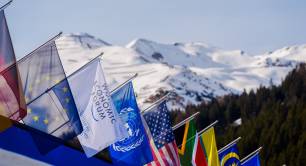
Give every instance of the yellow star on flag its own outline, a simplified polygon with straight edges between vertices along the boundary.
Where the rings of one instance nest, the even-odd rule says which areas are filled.
[[[33,119],[36,123],[39,119],[39,117],[38,116],[34,116]]]
[[[62,89],[65,94],[68,90],[68,89],[69,88],[65,87]]]
[[[70,99],[69,98],[65,98],[66,103],[69,103]]]
[[[44,119],[44,123],[47,125],[49,123],[48,119]]]
[[[231,166],[238,166],[236,165],[238,164],[235,163],[231,164]]]
[[[27,111],[28,114],[32,113],[32,112],[31,108],[28,108]]]

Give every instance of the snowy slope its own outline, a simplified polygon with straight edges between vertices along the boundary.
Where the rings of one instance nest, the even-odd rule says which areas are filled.
[[[197,104],[205,100],[231,93],[239,93],[245,89],[249,90],[260,85],[269,85],[271,78],[273,83],[279,84],[282,78],[299,63],[306,61],[306,46],[297,46],[285,48],[269,53],[261,55],[250,55],[240,50],[224,50],[201,43],[197,42],[191,43],[184,43],[164,44],[144,39],[136,39],[124,46],[115,46],[87,34],[67,34],[57,40],[57,46],[67,75],[72,73],[98,55],[103,51],[103,65],[106,78],[112,90],[137,72],[140,75],[133,81],[139,104],[142,109],[146,108],[150,103],[157,99],[156,95],[161,95],[168,91],[174,92],[169,103],[172,109],[182,109],[188,104]]]

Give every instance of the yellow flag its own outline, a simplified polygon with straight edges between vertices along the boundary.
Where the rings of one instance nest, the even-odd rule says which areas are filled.
[[[214,128],[212,127],[206,131],[205,132],[201,134],[201,138],[204,144],[207,160],[208,166],[220,166],[218,154],[216,143]]]

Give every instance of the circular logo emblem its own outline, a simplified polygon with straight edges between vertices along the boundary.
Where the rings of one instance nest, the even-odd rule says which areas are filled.
[[[128,132],[129,136],[126,138],[121,140],[114,144],[113,143],[113,148],[115,151],[126,152],[136,148],[141,145],[144,139],[144,135],[143,130],[140,129],[140,128],[142,124],[141,119],[138,117],[133,108],[129,107],[128,108],[124,108],[119,114],[119,115],[125,123],[125,126]]]

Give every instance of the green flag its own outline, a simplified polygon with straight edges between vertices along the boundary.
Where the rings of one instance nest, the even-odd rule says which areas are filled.
[[[181,164],[183,166],[192,166],[192,156],[195,142],[196,130],[195,120],[193,119],[189,121],[184,125],[182,126],[176,131],[183,133],[183,138],[181,133],[180,135],[180,138],[176,138],[178,146],[179,145],[180,145],[178,148]],[[176,136],[178,136],[177,134]]]

